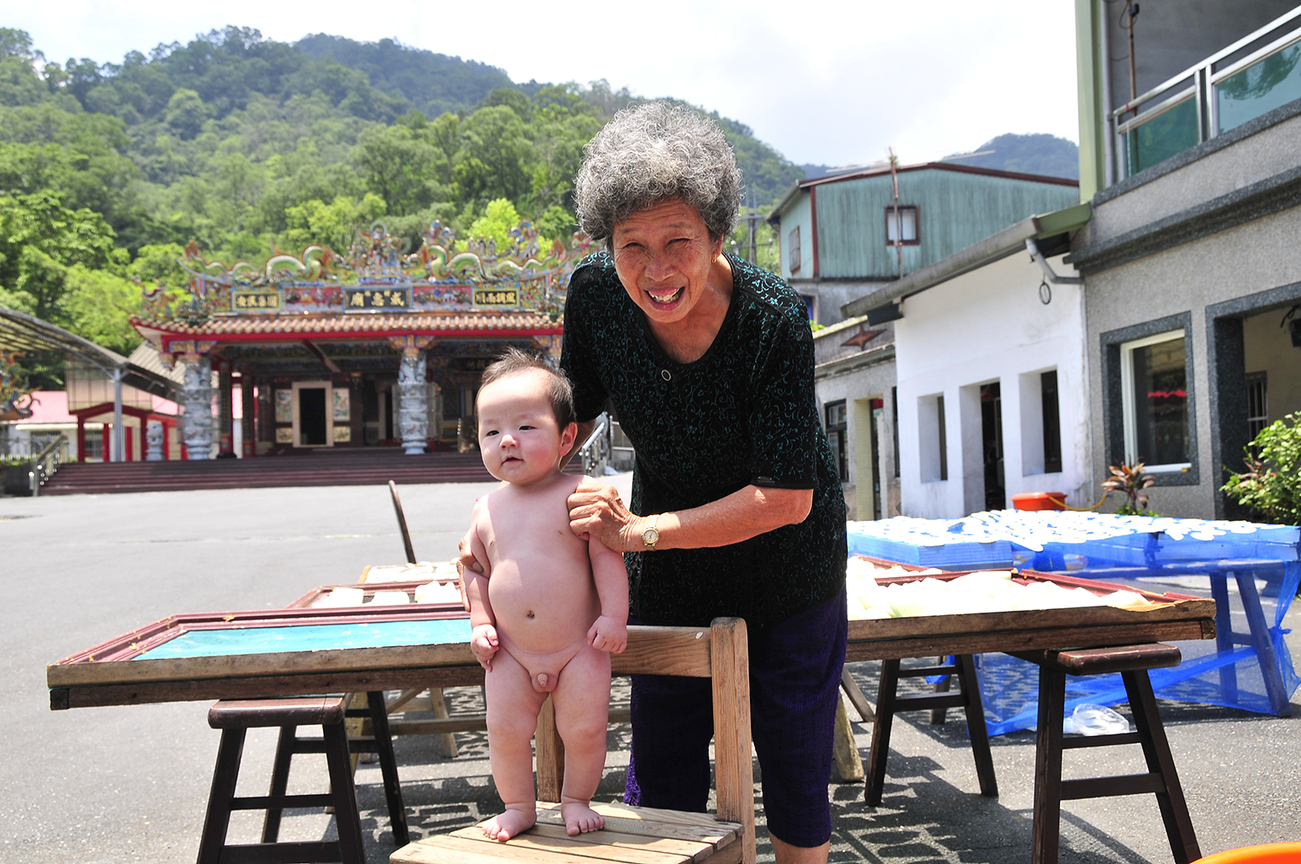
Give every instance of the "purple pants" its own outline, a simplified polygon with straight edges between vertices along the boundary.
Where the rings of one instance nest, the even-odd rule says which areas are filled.
[[[763,808],[770,833],[795,847],[814,848],[830,840],[831,826],[828,790],[833,759],[835,714],[847,642],[846,596],[843,590],[838,596],[801,612],[749,636],[752,737],[760,765]],[[632,752],[624,798],[630,805],[705,812],[710,780],[708,748],[714,733],[710,679],[662,676],[634,675],[631,688]]]

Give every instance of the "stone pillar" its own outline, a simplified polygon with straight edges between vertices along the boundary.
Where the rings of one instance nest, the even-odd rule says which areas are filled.
[[[182,422],[182,434],[189,460],[209,460],[212,447],[212,430],[213,424],[212,407],[211,366],[209,356],[186,352],[181,358],[184,365],[184,378],[182,390],[183,409]]]
[[[221,360],[218,364],[218,397],[217,420],[219,455],[227,457],[234,457],[233,442],[233,403],[232,371],[229,361]]]
[[[164,438],[163,423],[158,420],[148,420],[146,430],[146,440],[147,444],[146,461],[163,461],[163,444]]]
[[[404,452],[408,455],[420,454],[425,452],[428,435],[428,388],[426,379],[424,351],[412,346],[402,348],[402,359],[398,375],[399,405],[399,423]]]

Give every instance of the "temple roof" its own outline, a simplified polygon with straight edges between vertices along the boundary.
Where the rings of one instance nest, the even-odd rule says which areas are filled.
[[[563,329],[561,323],[537,312],[514,310],[497,312],[472,310],[460,312],[423,313],[380,313],[261,315],[237,315],[214,317],[200,323],[188,323],[179,319],[165,320],[132,319],[132,323],[140,332],[166,339],[191,339],[243,341],[253,338],[300,340],[305,337],[383,338],[402,334],[477,337],[489,335],[538,334],[559,334]]]

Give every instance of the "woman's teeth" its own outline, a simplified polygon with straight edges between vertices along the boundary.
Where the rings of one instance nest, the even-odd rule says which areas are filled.
[[[684,288],[680,287],[666,294],[659,294],[652,292],[648,292],[654,301],[663,304],[673,303],[681,294]]]

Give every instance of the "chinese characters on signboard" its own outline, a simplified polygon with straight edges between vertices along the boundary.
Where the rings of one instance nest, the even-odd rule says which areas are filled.
[[[279,291],[265,291],[263,292],[234,292],[232,296],[233,310],[238,311],[255,311],[260,310],[279,311],[281,307]]]
[[[343,288],[344,311],[366,311],[396,309],[405,310],[411,309],[411,287],[369,287],[365,288]]]
[[[473,303],[478,306],[518,306],[518,289],[500,289],[476,288],[473,292]]]

